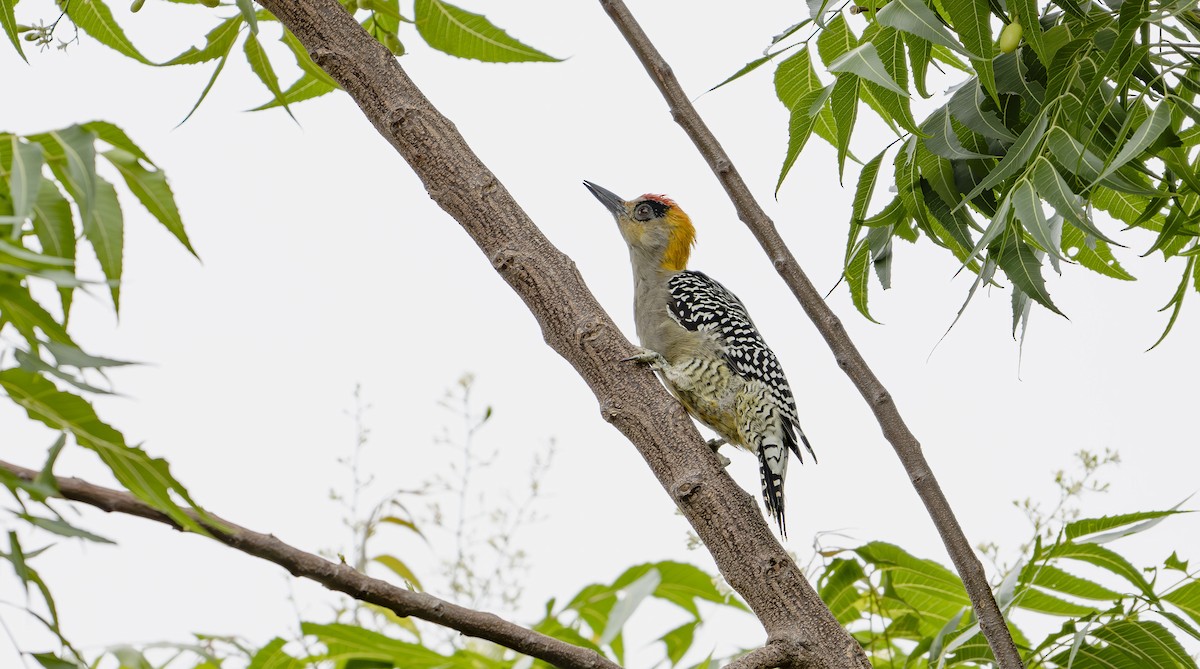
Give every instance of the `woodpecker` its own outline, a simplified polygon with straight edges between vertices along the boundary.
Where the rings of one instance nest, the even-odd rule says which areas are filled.
[[[587,180],[583,184],[612,213],[629,250],[634,276],[634,306],[636,329],[642,347],[632,360],[648,364],[691,415],[722,437],[709,443],[715,450],[724,442],[757,454],[765,506],[785,538],[784,487],[789,451],[803,462],[800,444],[816,459],[811,446],[799,425],[794,397],[778,360],[757,329],[741,301],[725,287],[702,272],[685,269],[696,237],[692,221],[674,201],[662,195],[646,194],[629,202]]]

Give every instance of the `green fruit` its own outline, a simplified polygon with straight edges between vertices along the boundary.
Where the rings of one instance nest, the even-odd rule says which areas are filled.
[[[129,10],[133,13],[137,12],[144,6],[145,0],[133,0]]]
[[[1023,33],[1023,29],[1020,23],[1014,21],[1003,28],[999,38],[999,47],[1002,53],[1011,53],[1019,46]]]

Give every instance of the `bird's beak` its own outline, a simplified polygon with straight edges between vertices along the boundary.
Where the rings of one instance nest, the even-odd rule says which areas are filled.
[[[626,204],[624,200],[610,191],[586,180],[582,182],[598,200],[616,216],[626,213]]]

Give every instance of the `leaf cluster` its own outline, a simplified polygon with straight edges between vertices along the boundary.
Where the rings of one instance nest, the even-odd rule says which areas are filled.
[[[1179,511],[1171,510],[1082,519],[1064,525],[1052,541],[1035,540],[1025,558],[1010,570],[994,593],[1009,622],[1009,628],[1029,667],[1089,669],[1102,667],[1161,668],[1197,667],[1179,640],[1184,636],[1200,640],[1200,579],[1173,553],[1161,566],[1142,570],[1105,544],[1145,530]],[[949,570],[932,561],[923,560],[890,543],[872,542],[856,549],[827,552],[833,558],[820,577],[820,593],[842,624],[849,626],[877,666],[912,667],[993,666],[994,661],[971,612],[970,603],[960,581]],[[1015,621],[1031,612],[1062,621],[1057,628],[1040,640],[1029,638]]]
[[[167,0],[174,5],[190,5],[209,14],[216,9],[219,22],[207,32],[203,47],[190,47],[167,61],[155,62],[143,54],[132,42],[103,0],[73,0],[62,3],[64,15],[82,32],[133,61],[157,67],[216,63],[211,77],[184,120],[190,118],[214,86],[239,41],[246,63],[271,97],[251,111],[282,108],[290,115],[291,105],[336,91],[338,84],[314,63],[301,43],[285,28],[279,27],[279,40],[301,71],[297,79],[285,87],[280,81],[278,57],[271,54],[260,26],[278,21],[270,12],[257,8],[251,0],[235,0],[229,4],[211,0]],[[398,57],[407,52],[401,38],[402,25],[412,25],[421,39],[433,48],[456,57],[496,63],[525,62],[558,62],[557,58],[522,43],[484,17],[441,0],[415,0],[410,13],[402,12],[398,0],[342,0],[341,5],[359,20],[366,31]],[[29,42],[51,43],[53,28],[16,24],[13,0],[0,0],[0,24],[21,57],[27,59],[21,44],[23,33]],[[135,0],[132,12],[140,9],[145,0]]]
[[[1063,264],[1075,264],[1116,280],[1135,280],[1114,255],[1114,247],[1148,243],[1143,255],[1159,252],[1183,268],[1179,287],[1164,308],[1172,311],[1163,336],[1171,330],[1189,285],[1199,292],[1200,169],[1195,148],[1200,142],[1200,110],[1194,102],[1200,90],[1200,15],[1193,0],[1112,0],[1106,3],[1055,2],[1040,11],[1032,0],[1005,3],[968,0],[889,0],[852,7],[851,18],[825,0],[809,0],[812,17],[774,39],[764,56],[750,63],[721,85],[787,53],[775,71],[775,90],[790,114],[787,148],[777,190],[813,133],[836,147],[839,174],[844,172],[860,107],[872,110],[898,137],[863,165],[853,201],[843,271],[856,308],[869,319],[868,292],[873,271],[883,288],[890,288],[894,239],[915,243],[923,236],[978,276],[966,301],[982,283],[995,283],[1001,272],[1011,283],[1014,331],[1027,320],[1033,302],[1061,315],[1047,288],[1045,270],[1061,273]],[[922,121],[913,118],[911,91],[931,99],[930,68],[961,71],[963,78]],[[895,194],[878,212],[870,213],[873,196],[886,173]],[[992,39],[993,28],[1012,25],[1003,49]],[[826,84],[813,65],[817,58],[834,80]],[[807,26],[812,30],[803,40],[789,44],[787,38]]]
[[[95,453],[127,490],[169,516],[179,526],[203,533],[203,526],[185,509],[196,506],[183,485],[172,475],[166,462],[127,442],[123,434],[102,420],[85,396],[112,393],[101,385],[106,370],[131,363],[88,354],[74,340],[66,329],[75,292],[95,285],[108,287],[115,313],[119,309],[123,256],[124,220],[115,184],[101,175],[97,160],[102,157],[132,195],[187,249],[193,252],[166,176],[124,131],[109,122],[93,122],[26,136],[0,132],[0,335],[16,335],[0,338],[0,389],[33,420],[61,433],[50,448],[42,475],[30,484],[8,474],[0,479],[15,501],[21,521],[58,535],[102,542],[109,541],[69,523],[49,502],[59,494],[52,475],[54,462],[69,441]],[[28,560],[45,549],[23,550],[16,533],[9,533],[9,551],[3,555],[14,567],[20,580],[40,593],[44,614],[33,614],[54,634],[62,639],[52,595]],[[97,258],[104,278],[87,278],[75,272],[79,252],[88,246]],[[210,520],[201,510],[199,518]]]

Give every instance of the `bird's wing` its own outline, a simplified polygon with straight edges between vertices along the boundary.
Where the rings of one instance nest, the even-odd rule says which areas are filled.
[[[673,320],[686,329],[703,333],[717,343],[730,367],[745,379],[759,381],[766,385],[784,415],[795,428],[810,454],[812,450],[799,426],[795,400],[780,363],[753,323],[744,305],[735,295],[718,282],[703,273],[695,271],[684,271],[671,278],[668,283],[670,297],[669,310]],[[799,450],[789,444],[799,457]]]

